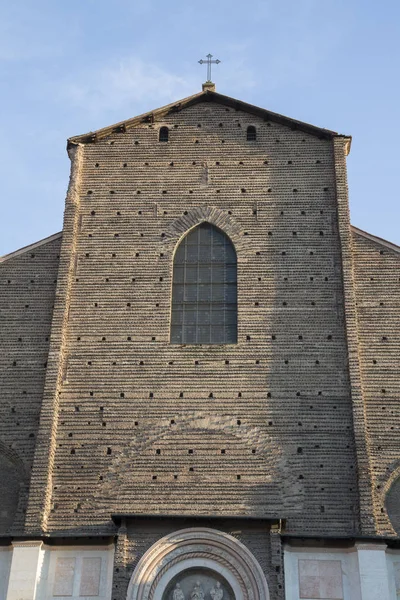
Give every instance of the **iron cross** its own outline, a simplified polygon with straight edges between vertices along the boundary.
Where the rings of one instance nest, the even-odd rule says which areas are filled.
[[[213,55],[209,54],[208,54],[205,60],[202,59],[198,61],[201,64],[207,63],[207,81],[211,83],[211,65],[214,64],[218,64],[222,61],[218,60],[220,59],[212,60]]]

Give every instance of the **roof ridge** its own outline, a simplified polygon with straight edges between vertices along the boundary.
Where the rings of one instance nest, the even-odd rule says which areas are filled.
[[[330,130],[288,117],[248,103],[209,90],[205,90],[196,94],[192,95],[159,108],[146,112],[136,116],[85,134],[73,136],[68,139],[68,145],[82,143],[90,143],[116,132],[124,132],[126,129],[143,122],[153,122],[155,117],[172,112],[176,112],[199,102],[213,101],[260,117],[267,121],[269,120],[274,121],[292,128],[301,130],[312,135],[327,139],[334,137],[343,137],[351,139],[351,136],[343,136],[334,131]]]
[[[13,258],[33,249],[43,245],[61,237],[62,237],[62,231],[55,234],[49,236],[38,241],[23,247],[5,255],[0,256],[0,264],[8,260],[9,259]]]
[[[353,225],[350,226],[353,232],[369,240],[382,245],[400,254],[400,246],[389,241],[369,233]]]
[[[76,143],[82,141],[81,138],[88,138],[92,136],[100,136],[104,132],[107,136],[113,129],[119,129],[128,125],[143,121],[147,117],[151,116],[155,113],[160,113],[167,111],[180,104],[185,102],[186,103],[203,95],[206,92],[200,92],[187,97],[183,99],[176,101],[155,109],[146,112],[136,116],[99,129],[92,132],[92,131],[85,134],[81,134],[68,138],[68,142]]]

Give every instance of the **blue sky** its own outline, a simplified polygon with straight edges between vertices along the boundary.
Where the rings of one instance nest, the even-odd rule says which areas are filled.
[[[65,149],[67,137],[105,126],[200,91],[206,70],[196,62],[209,52],[222,61],[214,71],[217,91],[292,117],[354,136],[348,163],[352,223],[400,245],[399,172],[400,128],[398,114],[400,102],[400,3],[395,0],[285,0],[171,0],[167,2],[159,0],[21,0],[0,6],[0,67],[1,71],[0,152],[2,191],[0,226],[0,255],[6,253],[61,230],[65,195],[69,176],[69,162]]]

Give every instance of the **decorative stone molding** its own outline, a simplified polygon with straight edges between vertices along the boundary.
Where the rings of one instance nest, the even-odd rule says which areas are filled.
[[[355,546],[358,551],[361,550],[382,551],[386,552],[387,546],[382,540],[382,543],[376,542],[378,543],[370,542],[356,542]]]
[[[20,540],[22,541],[13,541],[11,542],[13,547],[42,547],[43,545],[43,541],[41,540],[30,540],[24,541]]]
[[[163,593],[171,579],[178,573],[187,569],[197,567],[210,569],[222,575],[228,582],[234,591],[236,600],[270,600],[268,585],[263,572],[258,562],[248,549],[240,542],[228,534],[208,528],[191,528],[178,531],[168,535],[156,542],[141,558],[132,576],[128,589],[127,600],[161,600]]]

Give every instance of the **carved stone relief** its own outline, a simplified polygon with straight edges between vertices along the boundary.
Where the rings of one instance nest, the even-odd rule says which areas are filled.
[[[194,568],[178,573],[170,582],[164,592],[162,600],[235,600],[234,592],[228,582],[219,574],[211,570],[203,568]]]

